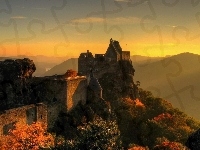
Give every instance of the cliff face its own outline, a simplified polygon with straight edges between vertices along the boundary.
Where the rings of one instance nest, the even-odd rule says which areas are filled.
[[[35,65],[32,60],[28,59],[29,58],[26,58],[22,59],[10,60],[10,59],[3,61],[0,62],[0,110],[3,110],[11,108],[24,104],[28,104],[30,99],[29,97],[29,93],[30,91],[27,84],[27,80],[31,78],[36,69]]]
[[[134,69],[131,62],[126,60],[123,60],[119,61],[117,63],[106,67],[105,70],[108,70],[107,72],[105,71],[105,73],[100,75],[99,77],[99,81],[102,87],[103,91],[103,98],[110,101],[116,102],[116,100],[121,98],[124,97],[129,97],[132,99],[136,99],[138,96],[138,89],[133,80],[135,70]]]

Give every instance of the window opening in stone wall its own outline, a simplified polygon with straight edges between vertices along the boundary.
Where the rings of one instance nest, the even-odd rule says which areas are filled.
[[[26,123],[29,125],[33,123],[34,122],[36,122],[37,118],[36,112],[36,108],[34,107],[32,108],[30,108],[26,110]]]
[[[58,101],[57,100],[54,96],[53,101],[54,102]]]
[[[10,123],[3,126],[3,135],[8,135],[9,134],[9,130],[12,130],[16,127],[14,126],[16,122],[12,122],[14,123]]]

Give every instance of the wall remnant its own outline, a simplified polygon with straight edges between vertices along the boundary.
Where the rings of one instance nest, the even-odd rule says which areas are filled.
[[[92,70],[93,68],[94,74],[98,77],[97,73],[96,75],[95,72],[96,71],[98,71],[100,74],[102,69],[103,71],[103,68],[109,65],[112,65],[117,63],[122,60],[130,61],[132,65],[132,63],[130,59],[130,51],[122,51],[122,49],[118,41],[114,40],[111,37],[109,45],[105,54],[95,54],[95,56],[94,58],[92,54],[88,49],[86,53],[81,53],[78,59],[78,74],[80,75],[84,75],[89,76],[91,68]]]
[[[34,91],[35,95],[32,96],[33,101],[42,102],[46,104],[48,108],[47,111],[47,116],[48,128],[52,128],[54,124],[57,119],[60,112],[68,112],[71,110],[80,102],[83,104],[87,103],[86,102],[87,86],[87,80],[85,76],[74,76],[74,74],[71,75],[71,71],[70,73],[68,72],[67,74],[71,76],[62,75],[64,76],[59,75],[47,77],[42,77],[34,78],[31,83],[33,91]]]
[[[4,135],[9,133],[7,132],[11,129],[13,129],[15,123],[17,122],[21,124],[31,124],[34,122],[39,121],[45,124],[47,124],[47,107],[46,105],[41,103],[42,104],[36,104],[28,105],[17,108],[6,110],[0,114],[0,135]],[[44,117],[40,118],[38,118],[42,115]]]

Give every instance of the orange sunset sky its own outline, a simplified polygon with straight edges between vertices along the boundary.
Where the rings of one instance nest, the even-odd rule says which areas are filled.
[[[184,52],[188,52],[200,54],[200,6],[197,2],[186,0],[179,1],[151,0],[87,0],[83,1],[79,0],[74,1],[58,0],[45,0],[41,1],[37,0],[32,1],[19,0],[17,1],[0,1],[0,53],[1,57],[5,56],[28,55],[64,56],[71,57],[78,57],[80,53],[89,49],[93,54],[98,53],[105,53],[109,43],[110,38],[119,41],[123,50],[127,50],[131,51],[131,55],[160,56],[172,55]]]

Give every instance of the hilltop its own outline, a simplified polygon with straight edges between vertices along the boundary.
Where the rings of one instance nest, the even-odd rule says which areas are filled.
[[[103,90],[102,98],[106,101],[99,101],[91,95],[87,100],[86,105],[78,105],[72,113],[62,115],[57,124],[64,124],[64,119],[72,117],[73,121],[70,123],[66,123],[67,128],[63,127],[64,131],[60,129],[62,135],[65,136],[73,134],[76,130],[77,126],[81,125],[80,119],[86,117],[86,120],[91,120],[91,118],[95,119],[95,114],[107,120],[116,120],[118,128],[120,132],[120,138],[122,142],[122,146],[126,148],[131,147],[139,147],[139,145],[145,149],[155,149],[161,147],[168,147],[180,149],[184,149],[184,146],[190,134],[197,130],[200,125],[200,123],[177,109],[173,108],[169,102],[161,98],[155,97],[149,92],[138,88],[139,85],[135,84],[134,70],[131,61],[120,61],[111,65],[101,65],[103,58],[93,65],[92,64],[82,63],[86,65],[81,68],[85,75],[90,68],[94,68],[94,74],[98,79],[100,85]],[[80,55],[81,59],[85,56],[89,57],[90,60],[94,59],[91,52],[88,51]],[[108,50],[112,49],[112,45],[109,45]],[[73,133],[69,132],[69,128],[74,131]],[[95,136],[96,131],[93,131]],[[168,145],[163,144],[168,142]],[[110,70],[105,72],[104,70]]]
[[[41,122],[47,124],[49,132],[55,135],[54,139],[56,144],[53,148],[58,149],[122,149],[134,148],[146,150],[151,149],[155,150],[164,149],[186,149],[186,145],[190,147],[198,143],[198,135],[189,136],[199,129],[200,123],[172,106],[167,100],[154,96],[151,92],[143,90],[140,86],[140,82],[135,82],[135,68],[131,59],[129,51],[123,51],[118,41],[110,39],[110,43],[105,54],[97,54],[93,55],[88,49],[87,52],[81,53],[78,59],[78,73],[70,69],[62,75],[58,75],[42,77],[32,77],[33,72],[35,72],[36,67],[33,61],[27,58],[14,60],[7,60],[0,62],[1,68],[1,86],[7,87],[2,92],[5,96],[3,100],[5,108],[1,108],[2,111],[0,115],[1,121],[0,123],[2,130],[0,130],[4,135],[8,134],[9,129],[13,129],[16,122],[32,124],[34,122]],[[157,71],[155,74],[159,72],[157,61],[164,63],[171,61],[181,67],[180,62],[186,60],[188,54],[182,54],[173,57],[161,59],[156,57],[150,65],[152,70],[156,66]],[[146,58],[141,57],[139,63],[143,64]],[[181,61],[174,61],[177,56]],[[145,72],[146,78],[151,79]],[[187,62],[184,67],[189,67]],[[61,65],[65,66],[67,61]],[[192,61],[193,56],[190,53]],[[10,73],[14,71],[15,74]]]
[[[128,98],[128,93],[123,93],[113,89],[121,81],[114,80],[115,74],[105,74],[98,80],[104,90],[103,95],[104,101],[100,101],[90,96],[85,105],[77,105],[71,113],[65,114],[61,114],[61,115],[56,124],[55,131],[69,140],[74,140],[75,144],[79,145],[79,140],[83,140],[84,142],[91,141],[91,145],[96,140],[92,140],[99,137],[97,136],[105,130],[106,133],[106,127],[94,116],[99,116],[108,122],[108,120],[116,122],[114,129],[117,129],[120,134],[115,134],[121,141],[123,143],[114,143],[127,149],[131,147],[139,148],[143,148],[144,150],[153,149],[157,148],[162,149],[162,147],[167,148],[170,150],[179,149],[184,149],[189,136],[194,132],[199,129],[200,123],[177,109],[172,107],[171,103],[161,98],[154,97],[151,92],[145,91],[139,88],[139,98],[135,99]],[[90,122],[86,126],[93,126],[96,121],[102,125],[98,126],[94,126],[92,129],[88,128],[84,136],[79,139],[77,139],[76,135],[84,132],[76,129],[82,128],[86,128],[83,124],[82,120],[86,120]],[[105,133],[103,138],[109,138]],[[189,142],[196,142],[193,140]],[[111,82],[106,82],[109,80]],[[84,145],[80,145],[83,147]]]

